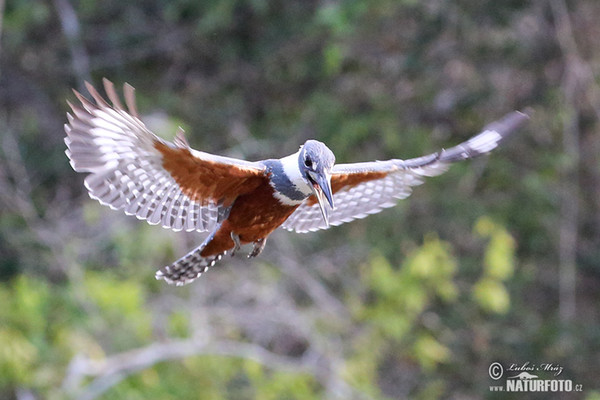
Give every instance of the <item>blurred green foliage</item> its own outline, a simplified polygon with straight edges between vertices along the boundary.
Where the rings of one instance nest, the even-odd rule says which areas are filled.
[[[600,343],[599,296],[600,259],[598,73],[600,54],[596,21],[600,6],[595,0],[534,2],[349,0],[335,2],[259,0],[105,2],[7,0],[0,15],[0,344],[0,398],[146,399],[493,398],[488,370],[490,363],[559,363],[564,377],[584,386],[583,399],[597,399]],[[168,232],[104,208],[87,198],[81,177],[71,170],[64,154],[65,99],[74,102],[71,86],[85,93],[84,79],[98,85],[102,77],[136,87],[138,106],[146,124],[168,140],[183,125],[194,148],[253,160],[293,153],[309,137],[324,141],[333,149],[339,162],[415,157],[460,142],[512,109],[533,107],[531,124],[488,157],[454,166],[445,176],[431,179],[398,206],[363,220],[310,235],[274,234],[262,256],[256,260],[229,259],[189,287],[173,288],[154,281],[154,270],[176,259],[202,240],[202,236]],[[574,286],[564,286],[569,262],[576,268]],[[563,246],[569,233],[577,237],[572,249]],[[569,312],[568,295],[575,293],[576,307]],[[562,5],[570,23],[566,30]]]
[[[511,235],[502,227],[497,225],[487,217],[482,217],[476,222],[475,231],[481,236],[490,239],[484,258],[484,271],[483,275],[476,284],[473,290],[474,297],[483,309],[492,312],[502,314],[508,312],[510,305],[510,298],[507,289],[502,283],[514,275],[514,260],[515,242]]]

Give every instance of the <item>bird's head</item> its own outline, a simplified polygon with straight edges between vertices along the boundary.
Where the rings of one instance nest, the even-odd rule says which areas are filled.
[[[304,143],[299,153],[299,168],[303,177],[308,183],[317,199],[323,217],[327,225],[329,224],[328,219],[328,210],[325,204],[326,199],[332,209],[334,208],[331,185],[331,170],[335,162],[335,157],[332,151],[324,144],[315,140],[309,140]]]

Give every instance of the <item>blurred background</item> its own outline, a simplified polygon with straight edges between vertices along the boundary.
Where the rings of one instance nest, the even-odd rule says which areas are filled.
[[[460,399],[503,398],[491,392],[490,363],[562,366],[561,378],[583,385],[583,393],[552,394],[552,398],[599,399],[600,339],[600,88],[600,2],[592,0],[481,1],[344,0],[75,1],[0,0],[0,399],[23,399]],[[142,119],[158,134],[170,140],[181,125],[194,149],[254,160],[291,154],[309,137],[326,142],[341,162],[416,157],[461,142],[509,111],[532,107],[532,121],[490,156],[459,164],[442,176],[430,179],[396,207],[365,219],[317,233],[301,234],[276,231],[261,257],[248,261],[243,254],[227,259],[191,285],[178,289],[154,280],[154,272],[202,242],[203,235],[170,232],[103,207],[86,195],[82,176],[69,167],[63,142],[68,100],[75,101],[71,87],[85,92],[84,80],[99,86],[103,77],[135,86]]]

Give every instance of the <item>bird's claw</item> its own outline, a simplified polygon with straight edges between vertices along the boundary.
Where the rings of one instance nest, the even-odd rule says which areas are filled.
[[[248,258],[253,258],[259,255],[263,250],[266,244],[266,238],[262,238],[254,242],[254,247],[251,253],[248,254]]]

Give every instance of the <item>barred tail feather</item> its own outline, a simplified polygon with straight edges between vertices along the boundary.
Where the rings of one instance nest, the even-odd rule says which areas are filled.
[[[219,254],[203,258],[200,254],[206,245],[206,242],[199,246],[175,262],[158,270],[155,275],[156,280],[164,280],[169,284],[173,284],[177,286],[182,286],[192,282],[199,277],[223,257],[226,253],[226,251]]]

